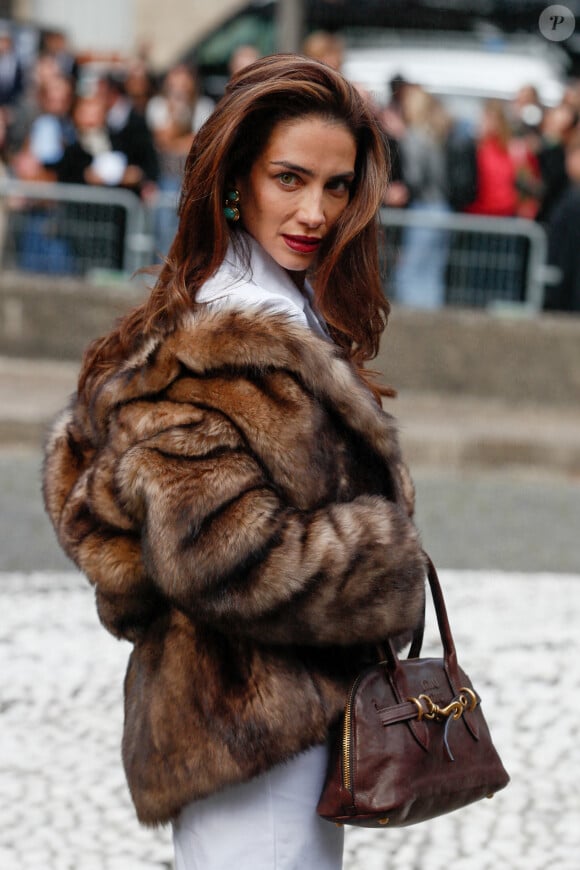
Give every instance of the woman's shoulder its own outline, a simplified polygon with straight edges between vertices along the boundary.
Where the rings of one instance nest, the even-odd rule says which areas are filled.
[[[228,370],[230,380],[238,373],[245,378],[248,371],[294,371],[300,380],[317,382],[324,371],[344,378],[343,367],[350,368],[343,354],[335,344],[305,327],[289,303],[282,299],[278,305],[272,296],[263,297],[259,291],[248,287],[218,297],[219,285],[211,283],[216,292],[215,303],[197,304],[183,315],[168,329],[142,338],[129,354],[103,365],[98,358],[88,379],[84,403],[92,407],[101,402],[111,406],[145,396],[163,395],[174,381],[192,375],[198,378],[213,377],[218,370]]]
[[[328,342],[322,342],[294,316],[290,306],[272,304],[272,296],[263,297],[258,290],[248,287],[231,291],[212,281],[203,302],[182,314],[170,327],[141,337],[126,354],[117,354],[106,360],[97,355],[90,369],[85,374],[84,403],[88,408],[101,401],[113,404],[164,393],[174,381],[192,372],[199,377],[211,376],[222,367],[232,373],[250,368],[264,369],[288,366],[298,347],[302,349],[323,344],[317,355],[334,356],[335,347]]]

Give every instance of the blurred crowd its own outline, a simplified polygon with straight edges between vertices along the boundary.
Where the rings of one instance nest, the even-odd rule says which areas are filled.
[[[499,217],[522,217],[542,223],[548,230],[551,263],[559,268],[559,279],[548,288],[546,308],[580,311],[580,82],[570,81],[559,106],[543,106],[534,87],[522,88],[509,103],[491,100],[484,103],[476,126],[449,114],[443,103],[418,84],[397,75],[389,84],[390,97],[387,105],[374,104],[372,94],[364,94],[384,132],[391,159],[391,178],[383,196],[386,207],[443,213],[451,211]],[[161,75],[153,74],[145,56],[90,67],[80,64],[62,31],[46,31],[33,67],[23,71],[9,33],[0,31],[0,173],[28,181],[40,180],[125,188],[146,201],[154,201],[160,191],[178,192],[187,153],[196,133],[214,109],[214,102],[205,95],[195,69],[180,62]],[[433,308],[443,304],[444,280],[449,234],[427,226],[407,228],[395,276],[396,295],[403,303]],[[344,48],[340,36],[321,32],[309,35],[303,46],[303,53],[341,69]],[[259,56],[253,45],[241,45],[230,58],[231,75]],[[175,226],[175,215],[167,212],[158,231],[159,251],[167,251]]]
[[[539,222],[548,230],[549,262],[557,268],[556,276],[546,290],[545,308],[580,312],[580,81],[570,81],[558,106],[544,106],[534,86],[521,87],[509,103],[491,99],[483,102],[477,123],[450,115],[443,102],[419,85],[398,75],[389,82],[390,98],[386,105],[374,105],[371,93],[366,95],[383,130],[391,157],[391,178],[383,199],[386,206],[434,213],[456,212],[500,218],[520,217]],[[394,281],[397,300],[414,307],[435,308],[444,303],[445,277],[451,234],[439,228],[416,224],[405,229]],[[341,38],[328,34],[313,34],[304,46],[305,52],[340,69],[342,58]],[[470,283],[482,281],[482,275],[473,275]],[[492,252],[488,242],[485,252]]]

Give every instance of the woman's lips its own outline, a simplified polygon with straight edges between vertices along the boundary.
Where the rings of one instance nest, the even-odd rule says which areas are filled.
[[[290,235],[284,234],[283,237],[288,247],[292,250],[299,253],[310,254],[316,252],[321,242],[320,238]]]

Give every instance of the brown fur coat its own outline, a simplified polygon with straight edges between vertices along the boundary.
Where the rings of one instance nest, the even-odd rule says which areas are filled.
[[[380,410],[336,347],[282,316],[266,311],[208,311],[192,314],[164,341],[152,340],[113,373],[95,378],[88,404],[75,400],[56,422],[47,442],[44,478],[45,503],[62,546],[95,586],[99,618],[112,633],[134,643],[125,683],[124,765],[138,816],[145,823],[162,823],[175,816],[187,802],[251,777],[323,740],[342,709],[346,690],[368,644],[412,628],[419,620],[423,604],[424,562],[412,519],[413,490],[401,458],[393,419]]]

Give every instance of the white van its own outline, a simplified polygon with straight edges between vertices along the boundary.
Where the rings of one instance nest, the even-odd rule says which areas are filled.
[[[379,41],[362,42],[348,45],[343,70],[347,77],[370,91],[380,106],[389,100],[390,94],[389,81],[399,75],[410,82],[422,85],[428,91],[441,98],[451,113],[472,122],[479,116],[481,100],[489,98],[510,100],[523,85],[535,85],[545,106],[556,105],[560,100],[565,89],[567,57],[561,50],[541,38],[513,39],[498,37],[475,41],[458,34],[446,33],[430,34],[422,38],[415,33],[401,34]]]

